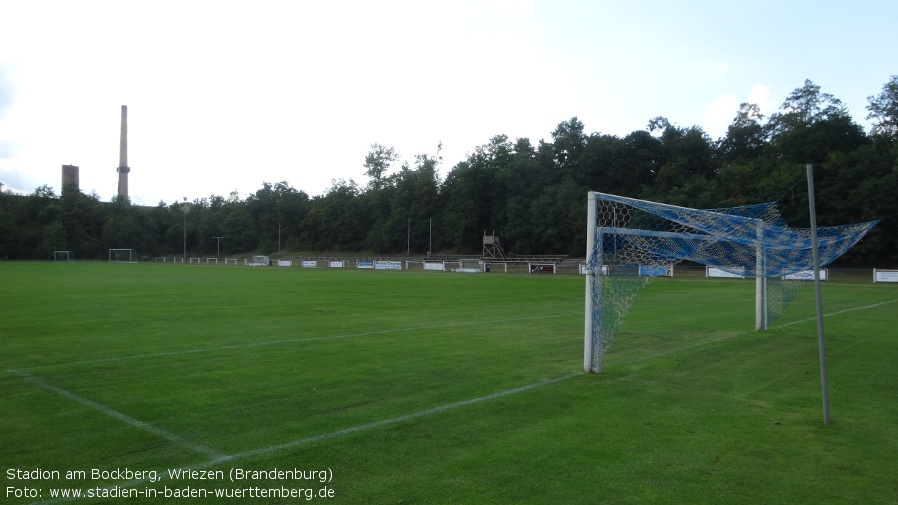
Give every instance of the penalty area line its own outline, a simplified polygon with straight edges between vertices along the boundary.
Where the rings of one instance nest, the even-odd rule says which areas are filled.
[[[41,388],[110,416],[129,425],[165,439],[183,448],[215,458],[226,456],[224,454],[201,445],[189,441],[175,434],[129,416],[111,408],[88,399],[54,385],[38,377],[19,370],[7,369],[8,373],[18,376]]]
[[[898,299],[888,301],[866,306],[850,308],[835,312],[823,314],[823,317],[828,317],[838,315],[849,312],[874,308],[893,303],[898,302]],[[779,329],[794,325],[818,320],[815,318],[810,318],[775,326],[774,329]]]

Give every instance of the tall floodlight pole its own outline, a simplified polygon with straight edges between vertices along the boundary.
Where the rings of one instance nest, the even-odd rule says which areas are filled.
[[[216,259],[217,261],[220,257],[220,240],[225,237],[221,236],[213,236],[212,238],[218,239],[217,240],[217,252]]]
[[[429,244],[428,255],[432,255],[432,216],[429,221]]]
[[[186,219],[188,210],[186,197],[183,197],[183,214],[184,224],[183,229],[184,233],[183,248],[183,252],[182,263],[186,263],[186,246],[187,236]]]
[[[410,252],[410,218],[408,218],[407,225],[407,256],[409,256]]]
[[[812,254],[814,278],[818,335],[818,341],[824,421],[825,426],[830,423],[827,376],[822,300],[817,230],[813,173],[813,164],[806,165],[807,173]]]

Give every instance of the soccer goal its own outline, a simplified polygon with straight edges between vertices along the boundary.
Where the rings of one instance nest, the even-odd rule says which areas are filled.
[[[109,249],[109,262],[114,263],[138,263],[138,257],[135,249]]]
[[[255,267],[264,266],[270,266],[270,260],[269,256],[260,255],[256,255],[251,257],[253,258],[244,260],[246,266],[251,266]]]
[[[699,210],[599,193],[591,191],[588,195],[587,251],[584,344],[584,371],[601,373],[601,358],[618,332],[622,321],[638,291],[655,276],[645,274],[649,271],[659,272],[684,260],[704,264],[725,274],[756,278],[756,329],[763,330],[783,312],[796,293],[801,281],[784,280],[787,275],[812,268],[811,230],[786,227],[774,203],[769,203],[722,209]],[[830,263],[859,241],[877,222],[818,229],[820,266]]]
[[[66,250],[64,251],[54,251],[54,262],[75,262],[74,252]]]
[[[455,272],[466,273],[479,273],[485,271],[485,261],[478,259],[459,259],[459,268],[456,269]]]

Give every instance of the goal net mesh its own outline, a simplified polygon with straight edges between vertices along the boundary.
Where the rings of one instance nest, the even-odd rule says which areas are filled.
[[[62,251],[56,250],[58,251],[54,251],[54,261],[59,262],[74,262],[75,260],[73,252],[68,250]]]
[[[784,280],[783,276],[813,268],[811,230],[787,227],[774,203],[769,203],[722,209],[699,210],[593,192],[589,197],[595,199],[595,218],[591,224],[594,237],[587,264],[591,300],[592,350],[593,369],[600,369],[600,357],[611,344],[637,293],[652,278],[641,274],[643,268],[664,267],[686,260],[710,266],[742,276],[764,279],[766,321],[771,323],[783,312],[796,293],[801,281]],[[820,266],[829,264],[855,244],[875,225],[875,222],[817,229]]]
[[[137,255],[135,249],[109,249],[109,262],[120,263],[137,263],[138,261]]]

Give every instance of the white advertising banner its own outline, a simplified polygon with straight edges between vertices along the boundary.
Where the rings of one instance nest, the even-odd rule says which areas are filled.
[[[445,267],[444,262],[440,261],[440,262],[425,261],[423,265],[424,265],[424,270],[439,271],[445,271]]]
[[[402,261],[374,261],[374,270],[402,270]]]
[[[874,282],[894,282],[898,283],[898,270],[882,270],[874,269]]]
[[[302,267],[305,268],[317,268],[317,261],[315,260],[303,260],[302,263]]]
[[[589,271],[588,265],[584,264],[579,264],[579,270],[581,275],[588,275]],[[608,265],[603,265],[602,268],[602,274],[604,275],[608,275],[609,269]]]
[[[293,263],[292,260],[288,259],[279,259],[277,263],[279,267],[291,267]]]
[[[786,280],[797,280],[814,281],[814,270],[806,270],[804,271],[798,272],[791,274],[785,275],[783,278]],[[828,280],[828,269],[820,269],[820,280],[824,281]]]
[[[342,268],[344,267],[344,263],[342,260],[340,261],[333,260],[329,262],[329,267],[332,268]]]
[[[720,268],[707,266],[706,269],[706,277],[711,278],[744,278],[744,267],[736,267],[728,268],[725,270]],[[741,274],[733,272],[742,272]]]

